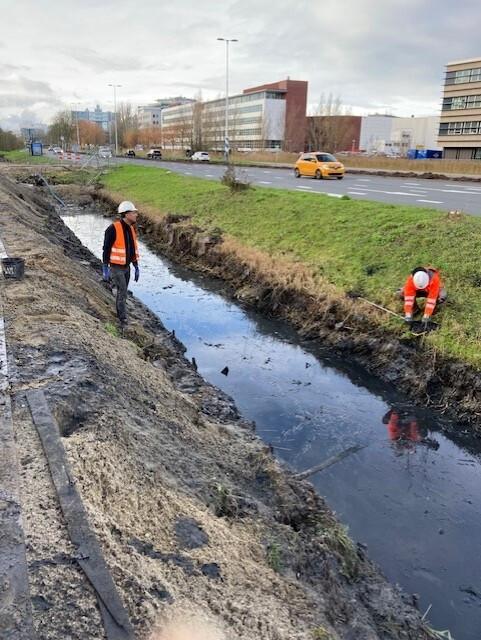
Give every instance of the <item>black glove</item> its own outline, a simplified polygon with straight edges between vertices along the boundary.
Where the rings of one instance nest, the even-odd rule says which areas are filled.
[[[134,265],[134,271],[135,269],[134,277],[134,281],[137,282],[138,282],[140,275],[140,271],[138,265]]]

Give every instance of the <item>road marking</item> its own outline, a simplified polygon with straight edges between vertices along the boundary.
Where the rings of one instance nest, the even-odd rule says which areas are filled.
[[[279,180],[283,180],[284,178],[280,176],[275,176],[275,179]]]
[[[402,183],[403,186],[420,186],[420,183],[409,183],[405,182],[407,183]]]
[[[212,174],[205,174],[206,177],[216,177]]]
[[[367,179],[359,178],[356,180],[364,182],[370,182],[371,180],[372,179]]]
[[[445,193],[455,193],[462,194],[475,195],[479,195],[481,194],[477,191],[468,191],[449,189],[443,189],[439,191],[441,191]]]
[[[267,184],[272,184],[272,182],[268,181],[259,181],[259,184],[264,184],[269,185]]]
[[[366,191],[371,192],[382,193],[392,195],[400,195],[407,196],[416,197],[416,194],[404,192],[394,191],[389,191],[385,190],[375,189],[364,187],[363,187]]]
[[[186,171],[185,174],[188,175],[192,175],[192,172],[188,171]]]
[[[348,192],[349,194],[358,195],[366,195],[366,193],[365,192],[361,192],[349,190]]]
[[[416,201],[418,202],[429,203],[437,204],[441,204],[444,202],[440,201],[436,201],[424,199],[420,199]]]
[[[270,172],[272,171],[264,170],[263,173],[268,174],[272,173]]]
[[[310,190],[314,188],[310,186],[306,186],[300,185],[295,188],[302,189],[306,189]]]
[[[344,194],[327,193],[326,194],[327,196],[332,197],[338,198],[342,198]]]

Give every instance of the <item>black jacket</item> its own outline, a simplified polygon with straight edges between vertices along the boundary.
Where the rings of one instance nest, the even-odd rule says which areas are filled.
[[[135,265],[137,264],[135,253],[135,247],[131,229],[129,225],[123,220],[121,220],[122,228],[124,232],[126,251],[126,267],[131,263]],[[112,223],[106,230],[105,232],[103,248],[103,264],[109,264],[110,258],[111,250],[116,238],[116,229]]]

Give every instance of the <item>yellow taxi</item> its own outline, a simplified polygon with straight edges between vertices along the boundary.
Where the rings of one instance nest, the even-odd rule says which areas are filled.
[[[337,160],[332,154],[324,152],[311,152],[301,154],[295,165],[294,172],[296,177],[309,176],[319,179],[330,177],[335,177],[341,180],[344,176],[345,170],[344,165]]]

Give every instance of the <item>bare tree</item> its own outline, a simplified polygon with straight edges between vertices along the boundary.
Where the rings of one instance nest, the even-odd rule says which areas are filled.
[[[138,129],[138,119],[137,114],[130,103],[123,102],[118,105],[117,118],[118,141],[120,147],[125,146],[124,140],[124,136],[127,131],[133,129]]]
[[[79,136],[81,145],[100,145],[105,142],[106,134],[100,126],[96,123],[85,120],[79,120],[78,125]]]
[[[5,131],[0,128],[0,150],[7,151],[19,149],[23,146],[23,142],[21,138],[10,131]]]
[[[351,147],[351,140],[356,137],[354,124],[349,109],[343,109],[340,96],[334,97],[331,92],[327,97],[322,94],[313,114],[308,117],[307,136],[307,145],[309,149],[314,150],[318,149],[332,152]]]
[[[47,138],[49,142],[65,148],[69,148],[74,137],[74,129],[72,115],[70,111],[61,111],[56,114],[47,132]]]
[[[196,102],[193,105],[192,131],[190,148],[193,152],[202,150],[204,145],[203,117],[204,105],[202,99],[202,94],[200,90],[195,97]]]

